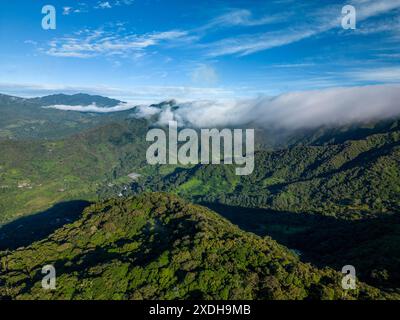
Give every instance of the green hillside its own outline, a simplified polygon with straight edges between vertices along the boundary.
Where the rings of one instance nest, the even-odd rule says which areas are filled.
[[[115,99],[111,99],[107,97],[103,97],[98,95],[90,95],[81,93],[79,94],[68,95],[64,94],[56,94],[43,97],[29,99],[29,102],[39,104],[43,106],[56,105],[86,105],[95,104],[100,107],[112,107],[124,102]]]
[[[71,105],[88,105],[94,103],[100,107],[108,107],[117,105],[121,101],[99,96],[93,96],[84,94],[70,95],[55,95],[38,98],[27,99],[0,94],[0,140],[40,139],[53,140],[61,139],[88,129],[103,125],[128,118],[132,111],[128,111],[104,114],[75,112],[44,108],[42,107],[56,104]]]
[[[81,219],[58,230],[47,238],[19,250],[1,252],[0,296],[18,299],[209,299],[371,299],[396,298],[360,283],[357,290],[343,291],[340,284],[341,275],[329,269],[319,270],[302,262],[290,251],[268,237],[262,238],[250,233],[246,233],[206,208],[190,204],[174,196],[163,194],[144,194],[140,196],[121,200],[111,200],[96,204],[86,209]],[[57,272],[57,290],[47,292],[41,288],[41,267],[47,264],[54,265]]]
[[[234,174],[235,165],[199,165],[194,168],[178,171],[158,179],[149,179],[145,187],[154,190],[172,191],[185,197],[200,202],[214,202],[251,207],[261,207],[281,211],[318,213],[329,216],[340,216],[346,218],[357,218],[377,213],[397,212],[400,208],[400,129],[383,133],[373,134],[359,140],[348,140],[340,144],[316,145],[317,146],[302,145],[275,151],[258,151],[255,156],[255,170],[251,175],[239,177]]]
[[[44,210],[61,201],[72,200],[96,200],[99,189],[105,189],[114,183],[123,182],[128,184],[131,180],[126,176],[145,165],[145,135],[147,123],[141,120],[127,120],[122,122],[108,124],[62,140],[46,141],[31,140],[13,141],[8,140],[0,141],[0,203],[0,224],[22,215],[29,214]],[[130,161],[121,161],[128,157]]]

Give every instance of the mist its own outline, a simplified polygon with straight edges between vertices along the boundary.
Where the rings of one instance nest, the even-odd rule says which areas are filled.
[[[124,111],[133,109],[137,106],[130,104],[122,103],[112,107],[102,107],[98,106],[94,103],[90,105],[57,105],[45,106],[41,108],[50,109],[55,109],[65,111],[87,112],[94,113],[108,113]],[[142,115],[145,117],[148,115]]]
[[[55,105],[44,107],[67,111],[102,113],[108,113],[132,110],[132,117],[152,119],[159,125],[167,125],[168,121],[175,120],[181,126],[200,127],[216,127],[249,126],[280,129],[294,129],[313,128],[321,126],[335,126],[367,121],[388,119],[400,115],[400,85],[371,85],[369,86],[333,88],[327,89],[286,93],[273,97],[262,96],[250,99],[204,100],[185,102],[179,102],[175,105],[166,104],[161,107],[153,105],[136,105],[132,103],[124,103],[111,107],[100,107],[95,104],[84,106]]]
[[[366,122],[372,120],[381,120],[391,118],[400,115],[400,85],[374,85],[372,86],[336,88],[299,92],[286,93],[275,97],[260,97],[252,99],[209,101],[199,101],[179,103],[179,108],[165,108],[157,111],[147,106],[138,107],[137,117],[158,114],[158,124],[165,125],[171,120],[176,120],[180,126],[209,127],[239,126],[252,125],[267,128],[297,129],[308,128],[313,128],[324,125],[331,126],[343,125],[358,122]]]

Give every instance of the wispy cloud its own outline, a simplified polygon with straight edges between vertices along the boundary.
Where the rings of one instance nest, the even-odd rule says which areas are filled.
[[[93,30],[57,39],[51,42],[51,46],[48,50],[44,50],[48,55],[63,57],[87,58],[92,56],[112,54],[121,55],[161,44],[166,46],[187,47],[187,43],[194,44],[209,57],[215,57],[227,55],[245,56],[253,53],[287,45],[309,38],[334,29],[342,33],[341,24],[342,13],[340,5],[327,5],[317,9],[313,6],[308,12],[307,7],[303,8],[305,18],[281,29],[272,31],[240,34],[234,36],[226,37],[210,42],[198,43],[208,32],[224,28],[238,27],[237,32],[243,31],[243,28],[261,26],[281,22],[288,15],[294,14],[290,9],[285,13],[257,17],[248,9],[234,9],[216,17],[205,24],[196,28],[184,30],[178,29],[142,34],[121,34],[121,32],[106,32],[102,30]],[[400,8],[400,0],[353,0],[352,4],[356,6],[358,23],[368,19],[391,11]],[[399,23],[397,19],[383,23],[370,22],[355,31],[356,34],[365,34],[395,30]],[[108,9],[115,6],[130,5],[134,2],[130,0],[120,1],[97,1],[96,9]],[[74,11],[72,7],[64,7],[64,14],[69,14]]]
[[[288,16],[283,14],[279,14],[264,16],[258,18],[254,17],[251,11],[246,9],[234,9],[213,19],[208,23],[200,27],[195,31],[204,30],[202,31],[211,29],[238,26],[246,27],[266,25],[274,23],[283,21]]]
[[[317,31],[305,29],[304,30],[300,30],[289,33],[283,32],[272,32],[246,35],[242,35],[237,37],[225,39],[205,45],[210,49],[208,53],[209,57],[215,57],[219,56],[237,54],[240,56],[245,56],[260,51],[282,46],[302,40],[316,34]]]
[[[291,64],[279,64],[271,65],[271,67],[276,68],[299,68],[312,67],[316,65],[315,63],[293,63]]]
[[[336,28],[341,28],[341,6],[337,5],[333,6],[328,6],[318,10],[307,13],[309,16],[308,22],[287,28],[280,31],[245,34],[216,41],[205,45],[208,49],[208,55],[213,57],[236,54],[240,56],[248,55],[257,52],[294,43]],[[400,0],[356,0],[352,3],[357,6],[357,21],[359,22],[388,12],[392,10],[400,8]]]
[[[72,11],[73,8],[71,7],[63,7],[63,13],[61,14],[65,15],[69,15]]]
[[[357,69],[346,72],[343,75],[355,81],[371,82],[388,83],[393,82],[400,83],[400,67],[396,66],[392,66],[390,67],[385,67],[369,68]]]
[[[140,35],[126,33],[107,31],[100,29],[94,30],[86,29],[72,35],[52,40],[49,44],[50,48],[44,50],[46,54],[59,57],[66,57],[87,58],[102,55],[117,55],[122,56],[143,51],[143,49],[173,40],[181,40],[188,35],[185,31],[175,30],[151,33]]]
[[[68,16],[77,13],[85,13],[89,11],[89,7],[87,3],[83,2],[79,2],[77,3],[62,7],[63,11],[62,12],[63,15]]]
[[[70,15],[74,13],[85,13],[92,9],[111,9],[115,7],[125,6],[129,6],[133,4],[135,0],[110,0],[108,1],[97,1],[94,5],[90,5],[87,3],[83,2],[79,2],[75,4],[71,4],[63,7],[63,15]]]
[[[112,7],[109,1],[99,1],[95,7],[97,9],[111,9]]]
[[[357,19],[363,20],[375,16],[385,13],[392,10],[400,8],[400,0],[353,0],[352,2],[357,9]]]

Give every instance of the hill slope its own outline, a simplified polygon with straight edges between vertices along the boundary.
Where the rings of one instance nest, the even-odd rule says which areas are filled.
[[[131,110],[104,114],[75,112],[44,108],[42,107],[56,104],[67,105],[89,105],[93,103],[100,107],[111,107],[123,102],[105,97],[84,94],[68,95],[61,94],[29,99],[10,96],[0,94],[0,140],[3,139],[48,139],[53,140],[63,138],[97,126],[125,119],[131,114]]]
[[[97,95],[92,95],[80,93],[80,94],[67,95],[65,94],[57,94],[36,98],[29,99],[29,102],[39,104],[43,106],[56,105],[69,105],[73,106],[80,105],[86,105],[95,104],[100,107],[113,107],[123,102],[115,99],[110,99],[110,98]]]
[[[1,253],[0,296],[18,299],[191,299],[197,298],[218,299],[372,299],[388,297],[376,289],[359,284],[358,290],[345,292],[340,285],[341,275],[329,269],[320,270],[300,262],[294,254],[268,237],[264,238],[242,231],[215,213],[203,207],[189,204],[177,197],[164,194],[145,194],[140,196],[122,200],[112,200],[96,204],[85,210],[81,219],[60,229],[45,239],[14,251]],[[57,272],[57,290],[47,292],[41,288],[41,267],[47,264],[53,264]]]
[[[52,204],[67,200],[97,200],[97,189],[106,188],[108,184],[119,179],[125,179],[127,184],[130,180],[127,175],[142,166],[145,159],[145,134],[147,130],[147,123],[143,120],[129,120],[108,124],[61,140],[47,141],[30,140],[26,141],[0,141],[0,205],[0,224],[10,220],[18,216],[32,213],[49,208]],[[121,160],[129,157],[129,160],[123,161],[125,166],[121,166]]]
[[[250,176],[235,176],[233,165],[200,165],[185,170],[181,169],[167,176],[149,180],[143,188],[149,188],[153,190],[172,191],[190,199],[200,202],[213,202],[252,207],[262,207],[280,211],[303,212],[311,212],[348,218],[362,217],[370,214],[391,211],[397,212],[400,208],[400,129],[382,133],[372,134],[358,140],[348,140],[343,143],[312,146],[299,145],[286,149],[274,151],[258,151],[255,156],[255,170]]]

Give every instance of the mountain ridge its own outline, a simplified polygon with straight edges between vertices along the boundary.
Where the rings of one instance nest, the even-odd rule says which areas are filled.
[[[6,267],[0,273],[0,295],[18,299],[212,299],[387,299],[396,297],[360,283],[357,290],[345,292],[340,285],[341,275],[330,269],[319,270],[298,260],[295,255],[268,237],[261,238],[253,234],[244,232],[211,210],[188,203],[175,196],[161,193],[151,193],[125,199],[107,201],[95,204],[85,210],[81,219],[56,231],[47,238],[15,251],[0,253],[1,265]],[[57,271],[57,291],[44,291],[41,287],[41,267],[47,264],[53,264]]]

